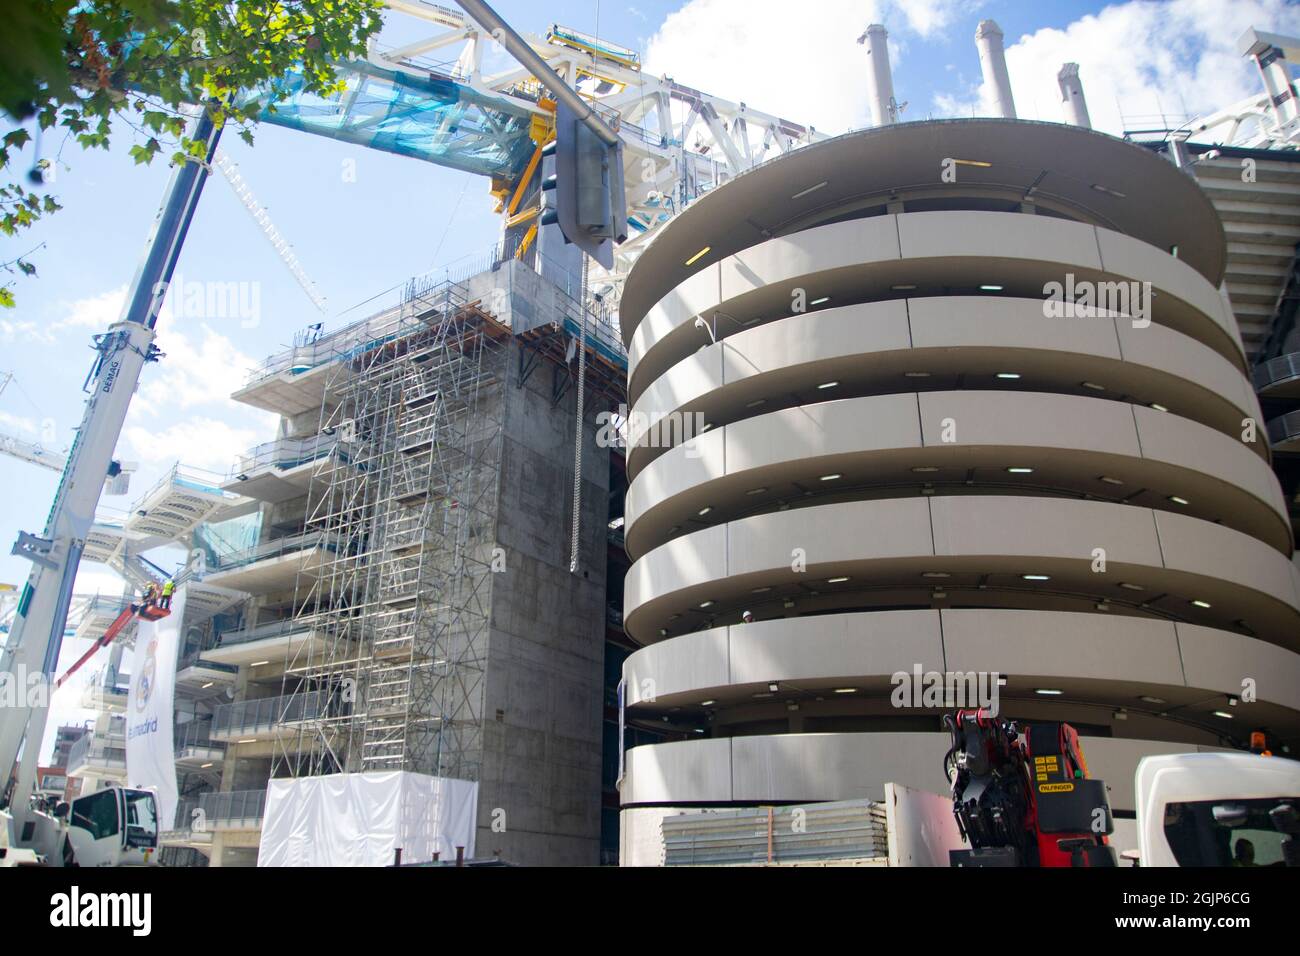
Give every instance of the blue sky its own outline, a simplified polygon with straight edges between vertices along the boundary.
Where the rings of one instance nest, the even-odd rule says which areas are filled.
[[[833,133],[868,125],[863,48],[854,42],[870,21],[889,26],[897,99],[909,102],[904,120],[979,112],[979,65],[973,37],[978,20],[991,16],[1002,25],[1021,116],[1059,120],[1053,77],[1064,59],[1078,60],[1096,126],[1119,133],[1124,113],[1200,113],[1255,91],[1257,82],[1232,46],[1246,26],[1300,34],[1298,8],[1278,0],[1179,0],[1106,4],[1078,0],[903,0],[816,0],[800,5],[772,0],[557,0],[545,5],[519,0],[495,0],[496,9],[519,30],[543,33],[553,21],[644,51],[648,70]],[[231,136],[223,145],[327,300],[330,326],[364,315],[354,306],[420,272],[487,251],[500,232],[483,178],[282,129],[262,127],[251,148]],[[133,274],[168,175],[166,166],[136,167],[127,156],[130,138],[120,133],[111,153],[87,153],[47,135],[41,155],[60,160],[53,190],[65,209],[19,239],[5,239],[1,261],[30,250],[40,278],[16,280],[17,309],[0,311],[0,370],[16,377],[0,396],[0,431],[67,446],[80,419],[91,336],[116,318],[119,296]],[[169,357],[147,370],[117,455],[143,464],[131,496],[102,502],[121,509],[177,459],[225,472],[237,451],[273,436],[274,418],[233,404],[225,396],[242,382],[248,365],[287,345],[295,331],[321,318],[224,182],[210,179],[177,270],[185,282],[237,282],[256,297],[256,316],[164,315],[157,343]],[[58,476],[8,458],[0,458],[0,550],[6,551],[19,530],[40,531]],[[29,571],[25,561],[0,555],[0,582],[22,583]],[[83,590],[115,589],[110,576],[89,565],[79,582]],[[412,37],[411,22],[394,17],[383,39],[395,43]],[[34,158],[30,144],[19,164]]]

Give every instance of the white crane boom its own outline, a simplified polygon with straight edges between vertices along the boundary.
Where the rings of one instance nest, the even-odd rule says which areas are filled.
[[[189,160],[175,167],[120,319],[94,341],[99,356],[88,380],[91,390],[42,534],[21,533],[12,553],[28,558],[34,566],[19,598],[8,640],[0,657],[0,673],[25,692],[38,680],[44,685],[38,693],[25,693],[24,706],[0,708],[0,780],[6,779],[21,749],[22,759],[10,806],[17,833],[37,814],[30,803],[49,706],[49,683],[56,669],[76,575],[105,479],[113,466],[113,453],[144,365],[157,357],[154,328],[181,248],[213,160],[220,133],[204,110],[195,122],[191,137],[207,146],[202,162]]]

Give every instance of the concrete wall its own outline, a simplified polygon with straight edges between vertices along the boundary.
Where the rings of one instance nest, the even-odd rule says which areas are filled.
[[[608,501],[608,450],[595,447],[595,409],[589,404],[585,415],[580,560],[577,574],[570,574],[570,527],[572,514],[575,395],[571,392],[555,407],[550,400],[550,366],[541,365],[523,388],[517,388],[518,358],[513,352],[508,361],[512,379],[505,391],[505,428],[497,538],[505,553],[505,570],[492,581],[492,626],[485,677],[483,762],[480,783],[478,855],[532,865],[595,865],[599,856],[601,731],[605,603],[605,556]],[[505,831],[493,832],[493,812],[504,811]]]

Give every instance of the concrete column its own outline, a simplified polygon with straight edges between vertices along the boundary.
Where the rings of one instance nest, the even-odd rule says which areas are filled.
[[[894,104],[894,94],[887,42],[888,32],[882,24],[873,24],[868,27],[865,37],[870,66],[868,73],[868,81],[873,123],[877,127],[894,123],[897,119]]]
[[[1017,118],[1004,54],[1003,33],[994,20],[986,19],[979,23],[975,37],[979,54],[984,84],[989,90],[995,115],[1005,118]]]
[[[1062,102],[1066,123],[1091,130],[1091,123],[1086,101],[1079,76],[1079,68],[1077,63],[1065,63],[1058,74],[1058,82],[1062,96]]]

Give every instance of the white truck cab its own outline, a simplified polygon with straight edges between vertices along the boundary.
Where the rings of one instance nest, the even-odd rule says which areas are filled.
[[[0,813],[0,823],[6,831],[5,842],[15,851],[15,862],[34,863],[27,855],[18,857],[18,848],[24,848],[46,864],[54,866],[140,866],[156,864],[160,840],[155,795],[147,790],[110,787],[57,806],[53,811],[31,808],[22,817]]]
[[[1286,853],[1295,853],[1296,828],[1300,807],[1300,761],[1236,752],[1151,756],[1140,761],[1135,776],[1139,860],[1142,867],[1255,866],[1287,866]]]

